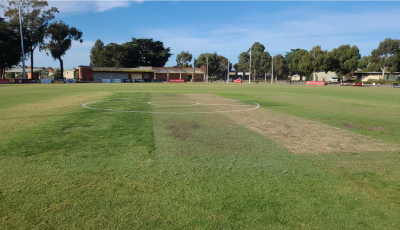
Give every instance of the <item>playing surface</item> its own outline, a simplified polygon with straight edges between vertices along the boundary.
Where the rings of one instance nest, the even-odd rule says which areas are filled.
[[[334,229],[397,228],[400,205],[400,153],[399,90],[391,88],[373,88],[228,84],[122,84],[0,85],[0,147],[0,228],[160,228],[196,228],[205,229],[224,228],[267,229],[314,228]]]

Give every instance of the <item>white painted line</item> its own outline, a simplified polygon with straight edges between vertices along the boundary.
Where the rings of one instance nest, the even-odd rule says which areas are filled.
[[[226,100],[251,103],[255,105],[255,107],[246,109],[232,110],[223,111],[201,112],[157,112],[137,111],[119,110],[107,109],[103,109],[99,108],[91,107],[89,105],[94,103],[111,102],[119,102],[118,100],[128,100],[139,103],[148,103],[149,105],[160,106],[172,106],[170,107],[179,106],[185,106],[202,105],[202,104],[198,102],[188,101],[164,101],[146,102],[142,102],[135,100],[131,98],[118,98],[114,99],[108,99],[101,101],[95,101],[82,104],[84,108],[99,110],[109,111],[122,112],[141,113],[162,114],[204,114],[221,113],[234,112],[247,111],[257,109],[261,106],[258,103],[245,101],[236,100],[228,99],[218,99],[221,100]],[[162,105],[152,104],[158,102],[182,102],[195,103],[197,104],[189,105]],[[228,105],[229,107],[229,104],[214,104],[215,105]],[[250,105],[239,105],[242,106],[252,106]],[[160,97],[158,98],[163,98],[165,99],[167,97]],[[149,97],[141,97],[144,98],[151,98]],[[125,101],[119,101],[123,103]],[[234,106],[239,106],[237,105],[231,105]]]

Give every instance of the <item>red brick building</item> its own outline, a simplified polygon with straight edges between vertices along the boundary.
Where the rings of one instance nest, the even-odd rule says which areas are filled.
[[[184,68],[162,67],[141,66],[137,68],[121,68],[99,67],[83,66],[79,66],[79,79],[83,81],[96,82],[102,82],[102,79],[122,79],[120,80],[129,79],[134,82],[136,78],[137,79],[141,79],[145,81],[149,82],[153,81],[157,79],[161,79],[164,81],[169,82],[170,79],[181,79],[193,82],[193,78],[197,82],[204,82],[206,77],[206,66],[201,66],[203,67],[194,69],[192,68]]]

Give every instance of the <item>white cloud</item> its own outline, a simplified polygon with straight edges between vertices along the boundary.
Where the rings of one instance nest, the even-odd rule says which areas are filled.
[[[86,12],[90,11],[95,12],[102,12],[116,8],[121,7],[129,7],[131,3],[129,2],[131,1],[117,1],[113,0],[103,1],[56,1],[52,0],[54,1],[49,1],[49,6],[52,6],[57,7],[60,12],[60,13],[81,12]]]

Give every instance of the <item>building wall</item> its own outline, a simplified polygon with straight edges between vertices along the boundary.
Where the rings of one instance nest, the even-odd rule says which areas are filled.
[[[156,79],[163,79],[161,80],[166,81],[167,77],[167,73],[157,73],[156,75]],[[172,75],[170,72],[169,76],[171,80],[172,79],[171,76]],[[179,79],[179,76],[178,77]]]
[[[74,76],[75,70],[65,70],[63,74],[66,79],[74,79]]]
[[[33,72],[33,78],[31,72],[26,72],[27,79],[36,79],[34,80],[39,79],[39,73],[37,72]]]
[[[195,74],[195,81],[198,82],[203,82],[204,78],[204,74]]]
[[[365,82],[369,80],[377,80],[382,79],[382,72],[356,72],[355,75],[359,81]],[[394,76],[399,76],[400,74],[399,72],[394,72],[396,73],[388,74],[385,73],[384,79],[388,79],[389,78],[389,75]],[[392,80],[396,80],[396,77],[390,77]]]
[[[335,72],[333,72],[329,71],[328,73],[322,72],[318,72],[317,74],[317,78],[314,80],[319,81],[323,81],[330,82],[333,76],[334,77],[338,77]],[[313,77],[314,77],[313,73],[312,76]]]
[[[93,72],[91,67],[79,67],[79,79],[81,79],[83,81],[91,81],[95,80],[93,78]]]
[[[133,79],[131,80],[138,79],[142,79],[143,75],[142,77],[142,73],[129,73],[128,75],[129,79]]]
[[[379,80],[381,78],[382,74],[383,73],[359,73],[361,81],[364,82],[368,81],[369,80]]]
[[[124,73],[106,72],[94,72],[93,75],[94,82],[95,81],[103,79],[128,79],[128,73]]]

